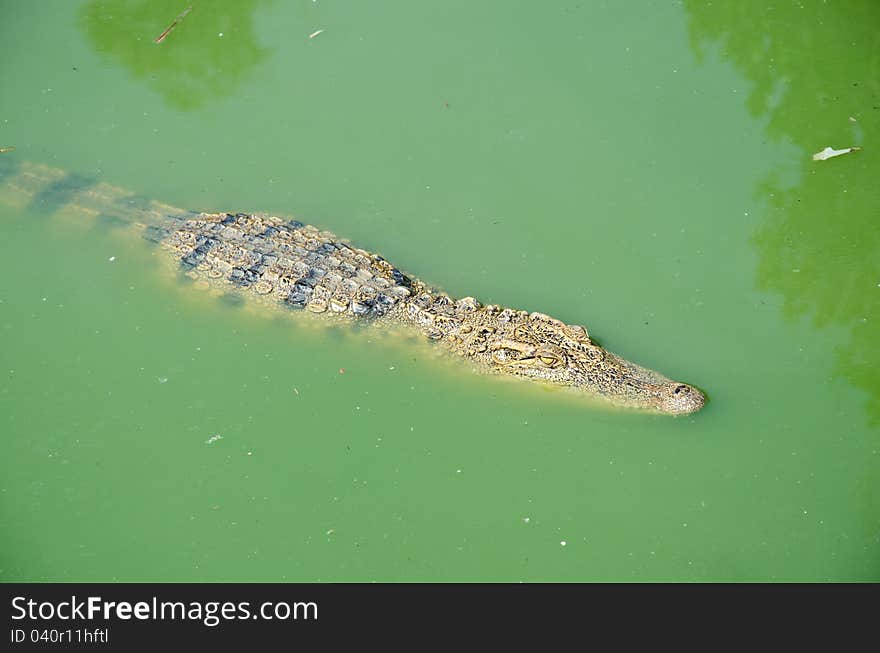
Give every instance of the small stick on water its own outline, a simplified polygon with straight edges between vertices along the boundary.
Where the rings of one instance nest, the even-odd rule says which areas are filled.
[[[0,147],[0,154],[11,152],[15,151],[17,149],[13,146],[8,146],[6,147]]]
[[[324,32],[324,29],[320,29],[308,35],[308,38],[311,39],[315,38],[315,37]]]
[[[162,42],[170,33],[188,14],[192,10],[192,6],[189,6],[179,15],[174,20],[154,41],[154,42],[158,44]]]

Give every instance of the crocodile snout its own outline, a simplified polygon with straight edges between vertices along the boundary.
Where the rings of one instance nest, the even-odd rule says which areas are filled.
[[[690,385],[678,383],[671,383],[665,387],[661,402],[660,408],[664,412],[672,414],[687,414],[695,412],[701,409],[704,405],[706,401],[705,395],[701,391]]]

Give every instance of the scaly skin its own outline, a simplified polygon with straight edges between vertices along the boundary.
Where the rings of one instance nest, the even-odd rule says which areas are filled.
[[[545,315],[489,305],[484,306],[471,297],[456,300],[403,273],[380,256],[346,245],[332,234],[301,223],[247,214],[200,214],[160,239],[191,274],[232,284],[284,306],[342,317],[394,321],[411,326],[455,353],[489,371],[575,387],[625,406],[672,414],[692,413],[703,406],[705,399],[699,390],[633,364],[593,344],[583,326],[569,325]]]
[[[405,274],[379,256],[348,245],[332,234],[298,222],[247,214],[196,214],[132,195],[122,189],[38,164],[0,160],[0,200],[22,209],[69,211],[108,221],[134,223],[175,257],[188,275],[211,284],[237,288],[253,298],[279,307],[299,309],[343,320],[368,320],[381,324],[390,322],[414,329],[485,371],[573,387],[621,406],[675,415],[693,413],[706,402],[700,390],[629,362],[593,343],[583,326],[565,324],[546,315],[482,304],[470,297],[456,300]]]

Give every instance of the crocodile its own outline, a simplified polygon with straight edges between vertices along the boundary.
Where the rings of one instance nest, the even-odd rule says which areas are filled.
[[[328,232],[296,220],[255,213],[202,213],[182,210],[155,201],[141,199],[117,187],[38,164],[24,163],[0,171],[0,197],[20,206],[56,210],[62,206],[103,219],[120,220],[133,224],[175,260],[184,274],[202,283],[240,291],[243,296],[278,309],[295,310],[332,320],[398,325],[412,330],[472,363],[479,370],[573,388],[619,406],[673,415],[691,414],[704,406],[706,397],[696,386],[675,381],[606,350],[591,338],[584,326],[564,322],[544,314],[482,303],[471,297],[456,298],[397,268],[381,256],[357,247]]]

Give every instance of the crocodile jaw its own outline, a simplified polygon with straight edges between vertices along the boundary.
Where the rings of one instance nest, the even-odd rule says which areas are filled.
[[[701,391],[693,386],[672,380],[655,371],[640,366],[606,350],[606,359],[616,365],[621,372],[625,382],[608,389],[603,395],[613,402],[624,406],[672,415],[684,415],[693,413],[701,409],[706,404],[706,397]]]

